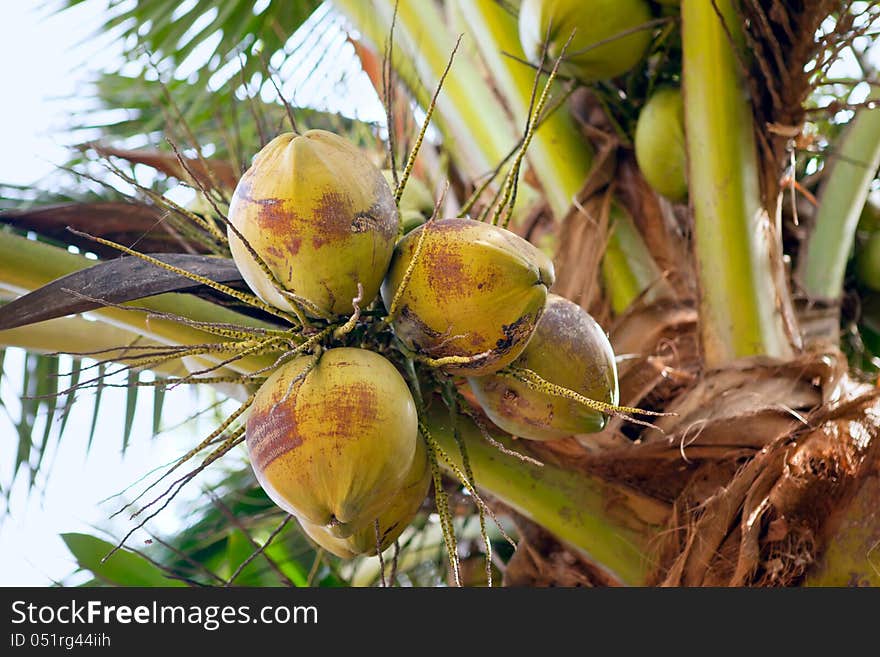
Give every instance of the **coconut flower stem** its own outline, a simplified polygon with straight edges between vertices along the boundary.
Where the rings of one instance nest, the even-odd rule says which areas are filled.
[[[506,455],[483,439],[478,429],[469,418],[458,418],[458,425],[461,441],[465,444],[476,486],[552,532],[556,537],[575,548],[623,584],[643,585],[652,567],[649,544],[668,514],[668,508],[657,501],[580,471],[570,471],[551,464],[539,466]],[[463,466],[448,413],[441,404],[434,404],[424,418],[434,440],[452,460],[459,470]],[[496,434],[496,439],[511,448],[511,440]]]
[[[682,0],[683,69],[689,190],[695,225],[695,240],[700,296],[701,338],[707,367],[720,367],[737,358],[761,354],[784,358],[793,352],[782,313],[790,306],[789,292],[778,276],[782,263],[778,232],[761,203],[758,163],[752,114],[739,56],[742,20],[732,0]]]

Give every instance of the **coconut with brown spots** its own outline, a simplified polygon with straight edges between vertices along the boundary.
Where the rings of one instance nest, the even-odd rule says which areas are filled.
[[[426,497],[432,478],[432,473],[424,441],[420,437],[417,441],[417,451],[408,475],[400,491],[377,518],[379,525],[378,546],[383,551],[394,543],[414,518]],[[313,525],[304,520],[299,520],[303,530],[319,545],[337,556],[348,559],[360,555],[370,556],[377,554],[377,538],[374,524],[370,523],[346,538],[339,538],[323,527]]]
[[[408,348],[429,359],[462,359],[442,366],[445,371],[477,376],[492,373],[508,364],[518,356],[531,336],[544,308],[548,287],[554,282],[554,268],[551,259],[530,243],[506,229],[470,219],[451,219],[430,222],[411,232],[398,243],[387,277],[382,286],[382,299],[390,312],[397,296],[392,325],[395,333]],[[419,254],[411,270],[411,277],[398,295],[423,231],[427,231]]]
[[[587,398],[614,405],[618,404],[618,383],[614,352],[601,326],[580,306],[560,296],[550,294],[542,317],[530,342],[513,366],[530,369],[549,382],[574,391]],[[470,386],[484,411],[496,425],[515,436],[537,440],[554,440],[577,434],[599,431],[606,425],[607,416],[568,399],[535,390],[516,380],[498,375],[469,378]]]
[[[358,282],[363,286],[362,308],[374,299],[387,269],[398,232],[399,218],[392,192],[381,172],[350,142],[330,132],[310,129],[301,135],[286,133],[275,138],[262,149],[236,187],[229,209],[229,220],[273,273],[284,290],[278,288],[232,229],[227,231],[232,255],[248,285],[264,301],[284,310],[290,310],[295,298],[303,299],[314,307],[303,309],[310,314],[342,315],[352,313],[352,300],[358,296]]]
[[[271,499],[283,509],[340,537],[345,537],[372,523],[395,498],[406,482],[418,452],[418,423],[414,401],[403,378],[389,361],[375,352],[354,348],[338,348],[325,351],[315,365],[314,357],[301,356],[277,369],[259,389],[252,404],[246,427],[246,441],[251,464],[259,482]]]

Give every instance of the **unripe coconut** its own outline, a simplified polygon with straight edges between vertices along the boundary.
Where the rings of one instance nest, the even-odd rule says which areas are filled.
[[[874,190],[869,195],[863,207],[858,224],[858,230],[872,232],[880,230],[880,190]]]
[[[642,58],[652,38],[650,29],[637,30],[618,38],[619,34],[633,29],[651,20],[651,10],[646,0],[523,0],[519,14],[519,37],[524,52],[528,60],[535,64],[540,62],[544,41],[549,38],[547,53],[548,63],[556,60],[573,30],[574,34],[560,66],[562,71],[585,82],[590,82],[617,77],[634,67]],[[607,40],[602,46],[592,46]]]
[[[532,370],[548,382],[567,388],[587,398],[616,405],[619,397],[617,373],[613,350],[601,326],[580,306],[552,293],[548,298],[544,313],[531,340],[514,365]],[[608,417],[574,401],[530,388],[525,384],[505,376],[491,375],[468,379],[471,388],[487,416],[500,428],[516,436],[536,440],[553,440],[577,434],[596,432],[604,428]]]
[[[352,313],[352,301],[358,294],[358,282],[363,286],[362,308],[375,298],[388,265],[398,232],[399,220],[393,194],[381,172],[352,144],[335,134],[321,130],[311,130],[299,135],[288,133],[276,137],[263,148],[237,185],[229,209],[230,221],[267,265],[286,290],[314,305],[320,312],[334,316]],[[291,310],[292,298],[279,293],[241,241],[230,228],[228,235],[232,255],[246,282],[256,294],[269,304],[285,310]]]
[[[432,194],[424,183],[411,175],[407,182],[399,203],[400,219],[403,225],[403,233],[405,234],[426,222],[433,215],[434,201]],[[382,173],[389,185],[393,190],[395,185],[392,170],[383,168]]]
[[[657,90],[647,102],[640,113],[635,132],[634,146],[637,162],[646,180],[654,190],[673,201],[683,201],[687,196],[688,191],[687,178],[687,155],[685,138],[683,98],[680,89],[668,87]]]
[[[451,219],[432,222],[414,230],[398,243],[390,269],[381,290],[383,302],[389,310],[413,257],[423,231],[427,231],[410,279],[400,295],[399,307],[392,322],[394,332],[409,349],[432,359],[452,357],[469,358],[469,362],[444,365],[444,371],[475,376],[492,373],[512,362],[521,352],[531,336],[544,308],[548,288],[554,281],[554,269],[550,258],[527,241],[506,229],[470,219]]]
[[[419,440],[416,407],[404,379],[387,359],[371,351],[352,347],[327,350],[309,372],[314,357],[300,357],[282,366],[269,377],[256,394],[246,426],[246,440],[251,463],[258,480],[271,499],[283,509],[338,536],[347,537],[379,516],[395,498],[409,475]]]
[[[867,240],[859,249],[856,258],[856,275],[860,283],[873,290],[880,291],[880,231],[876,231],[871,233]]]
[[[378,517],[380,549],[384,551],[397,540],[416,515],[426,496],[432,479],[432,471],[423,439],[418,439],[416,453],[408,475],[400,491]],[[339,538],[323,527],[317,526],[301,520],[300,523],[305,533],[321,546],[337,556],[349,559],[359,555],[371,556],[377,553],[376,529],[373,522],[369,523],[346,538]]]

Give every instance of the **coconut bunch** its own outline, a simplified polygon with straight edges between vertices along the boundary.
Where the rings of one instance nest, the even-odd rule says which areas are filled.
[[[252,398],[245,433],[250,461],[260,484],[277,505],[298,518],[306,534],[327,550],[343,558],[379,553],[395,542],[422,506],[432,481],[438,485],[437,450],[421,418],[433,390],[467,403],[458,388],[468,385],[484,414],[503,429],[521,438],[546,440],[602,430],[609,414],[637,410],[619,408],[614,354],[602,329],[579,305],[547,292],[555,279],[553,263],[546,254],[505,227],[467,218],[438,219],[436,206],[426,222],[423,216],[431,193],[417,186],[392,189],[393,177],[377,168],[364,153],[340,136],[321,130],[282,134],[264,146],[237,185],[229,206],[227,234],[233,259],[251,290],[266,304],[293,317],[298,346],[282,357]]]
[[[257,481],[278,507],[297,518],[304,532],[325,550],[342,558],[380,554],[397,541],[416,516],[432,487],[452,568],[457,571],[455,537],[440,465],[456,476],[477,505],[487,557],[492,553],[483,518],[494,513],[480,497],[461,442],[461,467],[432,438],[426,413],[433,404],[447,405],[454,434],[456,418],[466,414],[479,426],[484,437],[509,457],[533,460],[494,441],[486,420],[514,437],[543,443],[603,431],[611,416],[641,424],[633,415],[663,415],[618,404],[620,395],[614,351],[601,326],[580,305],[549,291],[557,278],[552,259],[543,251],[509,229],[520,164],[512,166],[495,213],[482,211],[476,221],[465,210],[457,216],[441,216],[442,201],[410,174],[433,109],[433,103],[403,173],[378,168],[368,154],[338,134],[324,130],[293,131],[276,136],[257,153],[235,187],[226,210],[211,202],[210,221],[226,227],[222,240],[251,293],[232,295],[286,327],[254,334],[217,326],[214,332],[230,341],[210,351],[234,354],[221,363],[267,355],[273,362],[236,379],[252,393],[215,434],[220,435],[234,420],[247,414],[245,430],[236,430],[222,447],[226,451],[243,438]],[[556,73],[586,82],[620,76],[642,60],[652,38],[641,25],[651,20],[648,2],[633,0],[630,12],[606,11],[603,3],[525,2],[520,15],[520,36],[526,53],[535,63],[555,62],[516,157],[521,164]],[[648,181],[680,197],[684,172],[683,137],[671,154],[662,135],[681,114],[680,95],[647,111],[640,158]],[[229,378],[195,365],[186,379],[225,386]],[[536,41],[527,28],[538,25],[543,39]],[[633,31],[606,44],[606,38]]]

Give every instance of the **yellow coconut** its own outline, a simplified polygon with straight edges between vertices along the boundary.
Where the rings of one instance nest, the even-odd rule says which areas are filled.
[[[531,244],[508,230],[489,224],[468,219],[451,219],[431,222],[411,232],[399,242],[381,293],[386,307],[390,310],[422,235],[426,231],[421,252],[412,269],[411,277],[400,293],[392,324],[395,333],[408,348],[430,359],[456,358],[467,360],[441,366],[447,372],[481,376],[496,371],[513,361],[525,347],[543,311],[548,288],[554,281],[553,264],[547,256]]]
[[[645,178],[654,190],[674,201],[681,201],[686,199],[688,191],[687,178],[687,156],[685,139],[683,98],[680,89],[668,87],[657,90],[647,102],[641,112],[637,123],[634,142],[636,159]]]
[[[519,36],[524,53],[531,62],[538,64],[545,41],[549,38],[547,53],[549,63],[555,61],[569,37],[574,31],[574,35],[566,51],[561,70],[585,82],[589,82],[617,77],[633,68],[643,57],[651,40],[651,29],[635,29],[653,19],[647,0],[523,0],[519,14]]]
[[[574,391],[587,398],[615,405],[618,401],[618,383],[614,353],[604,331],[590,315],[578,305],[552,293],[548,298],[544,313],[529,344],[513,365],[532,370],[549,382]],[[467,379],[471,388],[484,411],[496,425],[515,436],[536,440],[553,440],[576,434],[596,432],[605,427],[607,416],[568,399],[532,389],[520,382],[504,376],[491,375]]]
[[[300,357],[282,366],[268,378],[256,395],[246,424],[246,440],[251,463],[258,480],[271,499],[283,509],[338,536],[348,536],[377,518],[398,494],[410,473],[419,440],[415,405],[406,383],[395,367],[381,355],[364,349],[336,348],[324,352],[315,366],[313,357]]]
[[[397,540],[416,515],[426,496],[432,479],[432,473],[424,441],[420,437],[417,441],[417,451],[409,472],[400,491],[377,517],[379,525],[379,546],[383,551]],[[359,555],[373,555],[377,553],[376,529],[373,523],[369,523],[346,538],[339,538],[323,527],[317,526],[301,520],[300,524],[307,535],[330,552],[342,558],[352,558]]]
[[[392,192],[380,170],[350,142],[330,132],[311,129],[299,136],[289,132],[276,137],[260,151],[251,167],[239,181],[230,204],[229,219],[252,248],[268,266],[288,294],[279,291],[231,228],[228,233],[232,255],[246,282],[259,297],[278,308],[290,310],[294,297],[305,299],[309,314],[337,316],[352,313],[352,299],[358,295],[358,283],[363,287],[362,307],[375,298],[388,265],[398,232],[399,218]]]

